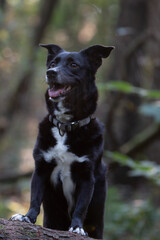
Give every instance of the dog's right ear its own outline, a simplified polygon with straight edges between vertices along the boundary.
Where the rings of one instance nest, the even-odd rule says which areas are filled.
[[[62,48],[57,45],[53,44],[39,44],[39,46],[46,48],[48,50],[47,63],[46,61],[47,68],[50,62],[56,55],[62,51],[64,51]]]

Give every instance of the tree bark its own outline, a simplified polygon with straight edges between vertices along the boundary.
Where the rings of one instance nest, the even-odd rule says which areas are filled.
[[[39,23],[36,28],[35,31],[33,42],[33,46],[37,47],[40,42],[42,38],[45,34],[44,34],[49,23],[52,16],[54,10],[58,2],[58,0],[51,0],[45,1],[46,0],[42,1],[41,5],[40,14],[40,19]]]
[[[27,62],[27,66],[25,70],[20,77],[17,87],[11,96],[8,102],[8,104],[4,113],[5,117],[4,120],[6,124],[1,126],[1,120],[0,123],[0,141],[4,135],[9,130],[11,121],[11,120],[16,112],[22,109],[23,109],[26,103],[25,101],[33,79],[36,66],[35,65],[38,45],[42,39],[43,36],[51,18],[56,7],[56,4],[60,1],[58,0],[47,0],[49,1],[42,0],[41,2],[41,6],[39,12],[39,19],[40,19],[37,25],[33,30],[33,37],[30,48],[31,50],[29,54]],[[2,8],[2,4],[0,4],[0,8]]]
[[[146,32],[147,28],[147,6],[148,0],[120,0],[120,11],[118,20],[117,25],[115,43],[116,48],[114,65],[108,77],[109,79],[113,80],[117,79],[125,81],[130,83],[137,87],[141,86],[143,78],[140,64],[140,60],[143,55],[143,47],[148,37]],[[106,101],[108,104],[108,110],[106,118],[106,139],[109,139],[106,142],[106,148],[112,150],[116,149],[126,142],[130,140],[139,129],[137,127],[140,123],[139,115],[137,112],[137,108],[142,100],[136,95],[128,95],[128,96],[117,93],[107,95]]]
[[[62,240],[66,239],[75,240],[92,240],[92,238],[82,236],[77,234],[71,233],[67,231],[63,231],[53,230],[42,227],[38,225],[22,222],[15,221],[11,221],[4,219],[0,219],[0,239],[3,240]]]
[[[5,9],[6,5],[6,0],[1,0],[0,3],[0,7],[3,11]]]

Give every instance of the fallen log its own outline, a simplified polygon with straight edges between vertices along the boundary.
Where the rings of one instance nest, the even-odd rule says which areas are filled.
[[[93,240],[93,239],[86,236],[82,236],[74,233],[71,233],[67,231],[63,231],[53,230],[37,225],[29,223],[22,222],[16,221],[12,221],[0,218],[0,240],[68,240],[66,239],[75,240]]]

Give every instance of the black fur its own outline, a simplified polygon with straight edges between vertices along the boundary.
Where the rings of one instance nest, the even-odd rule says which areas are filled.
[[[49,120],[48,114],[39,125],[39,132],[33,155],[35,160],[35,170],[32,178],[31,191],[31,201],[30,208],[26,216],[34,223],[40,211],[40,206],[43,202],[44,214],[44,226],[50,228],[60,230],[68,230],[71,226],[73,230],[77,227],[83,228],[88,233],[90,237],[101,239],[103,235],[104,213],[104,209],[106,193],[106,167],[101,158],[103,151],[103,125],[96,119],[92,119],[89,124],[66,133],[66,139],[65,144],[69,149],[66,151],[73,153],[79,157],[87,156],[87,161],[81,162],[73,161],[70,166],[71,178],[75,186],[75,190],[73,194],[74,205],[68,214],[68,205],[63,192],[62,183],[59,176],[57,186],[50,182],[51,173],[58,164],[54,158],[50,163],[46,162],[42,153],[47,151],[58,143],[51,130],[54,126]],[[96,108],[98,95],[95,83],[95,73],[102,62],[102,58],[108,57],[113,47],[106,47],[98,45],[93,46],[78,52],[67,52],[57,45],[49,44],[50,45],[40,45],[48,49],[47,66],[47,72],[49,88],[52,89],[53,85],[57,89],[63,86],[71,86],[71,91],[65,93],[62,101],[63,105],[66,110],[61,119],[67,121],[66,115],[70,116],[70,121],[75,121],[83,119],[94,113]],[[46,103],[49,114],[54,116],[59,109],[60,96],[55,97],[56,101],[49,100],[49,94],[47,89],[46,96]]]

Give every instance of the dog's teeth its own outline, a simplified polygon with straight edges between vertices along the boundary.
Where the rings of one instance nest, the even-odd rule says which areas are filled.
[[[71,86],[68,86],[66,89],[68,92],[71,88]]]

